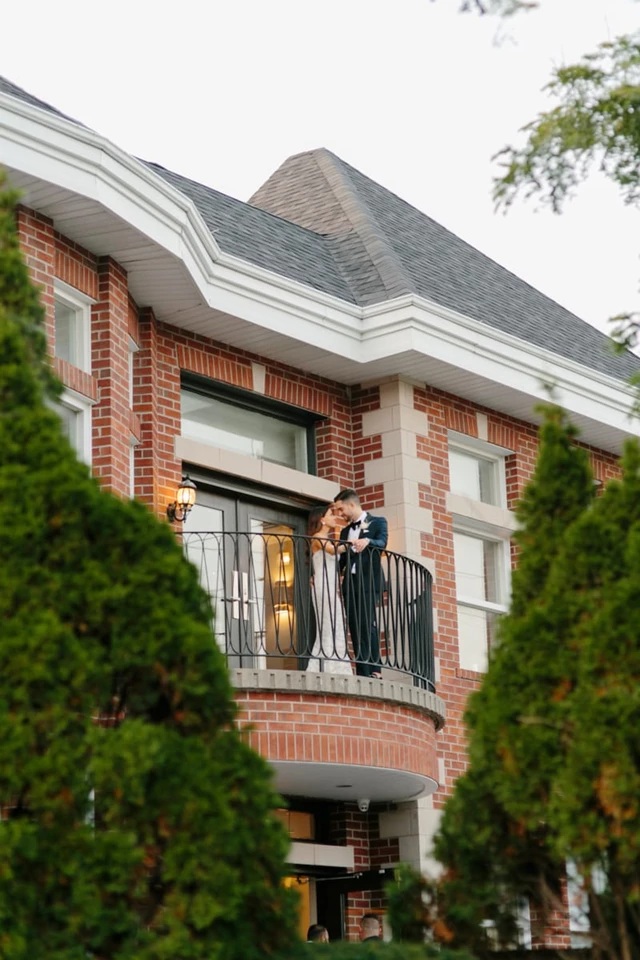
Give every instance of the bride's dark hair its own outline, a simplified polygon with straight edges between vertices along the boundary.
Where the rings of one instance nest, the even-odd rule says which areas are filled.
[[[332,505],[329,503],[324,506],[313,508],[310,512],[308,519],[307,530],[307,536],[313,536],[322,528],[322,520],[325,515]]]

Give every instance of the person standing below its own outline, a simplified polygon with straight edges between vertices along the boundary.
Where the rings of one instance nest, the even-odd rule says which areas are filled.
[[[364,915],[360,922],[360,940],[363,942],[378,941],[382,941],[380,920],[376,914],[369,913]]]
[[[329,934],[327,928],[319,924],[312,924],[307,931],[307,942],[329,942]]]
[[[378,628],[376,618],[376,604],[380,598],[382,585],[381,552],[386,548],[388,537],[388,526],[385,518],[373,516],[363,510],[357,492],[352,489],[345,489],[336,496],[334,502],[340,515],[350,523],[341,530],[340,541],[348,548],[340,554],[340,566],[343,572],[342,589],[353,648],[357,675],[382,679]]]

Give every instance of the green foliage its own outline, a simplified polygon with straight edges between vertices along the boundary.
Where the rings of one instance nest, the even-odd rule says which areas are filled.
[[[394,940],[406,943],[424,943],[427,936],[433,933],[442,939],[446,935],[438,917],[434,885],[424,876],[410,866],[403,864],[397,868],[393,882],[387,885],[386,889],[388,917],[391,925]]]
[[[59,392],[46,363],[41,309],[19,256],[13,223],[15,198],[5,193],[0,195],[0,795],[6,805],[0,831],[0,955],[7,960],[85,960],[90,957],[112,960],[245,960],[272,955],[296,942],[292,903],[280,884],[288,838],[271,811],[276,804],[266,763],[248,748],[234,727],[235,710],[225,662],[210,633],[210,603],[170,530],[137,502],[124,502],[101,490],[62,435],[58,418],[43,401]]]
[[[498,153],[504,171],[494,182],[494,196],[498,206],[508,208],[520,193],[526,197],[537,196],[557,213],[595,166],[618,186],[626,203],[636,205],[640,200],[640,33],[601,44],[594,53],[585,55],[579,63],[557,68],[546,90],[559,103],[553,109],[543,112],[523,129],[527,136],[526,145],[516,148],[510,145]],[[640,314],[627,311],[612,318],[612,337],[620,352],[637,345]]]
[[[514,908],[519,898],[528,897],[548,911],[560,903],[557,882],[568,858],[574,861],[589,901],[594,939],[605,958],[636,957],[630,945],[638,942],[638,896],[640,889],[640,493],[640,451],[631,443],[625,452],[623,481],[610,483],[601,497],[593,500],[586,454],[573,445],[573,432],[552,409],[543,427],[538,467],[520,508],[522,556],[514,582],[512,611],[501,622],[499,643],[481,690],[471,698],[466,717],[470,733],[470,766],[445,809],[436,853],[447,869],[439,901],[456,943],[467,944],[483,953],[489,946],[482,920],[492,919],[505,946],[513,936]]]
[[[392,942],[390,943],[363,943],[303,944],[290,953],[285,954],[285,960],[335,960],[377,960],[382,957],[386,960],[473,960],[468,953],[429,945],[413,945],[405,943]]]
[[[614,41],[601,44],[595,53],[586,55],[578,64],[557,68],[546,90],[560,102],[555,108],[539,115],[536,120],[526,126],[527,142],[523,148],[506,147],[498,156],[503,158],[505,172],[495,183],[494,195],[499,204],[509,206],[521,190],[527,196],[538,195],[556,211],[586,176],[594,163],[619,186],[627,203],[637,203],[640,198],[640,36],[621,36]]]
[[[586,452],[574,444],[575,432],[558,407],[547,407],[541,432],[540,452],[535,472],[518,507],[519,530],[514,538],[520,550],[519,563],[513,577],[511,612],[500,621],[499,641],[481,690],[470,699],[465,719],[470,729],[470,769],[457,783],[453,796],[446,806],[436,847],[437,856],[449,870],[440,892],[440,906],[457,941],[484,952],[491,946],[484,921],[491,921],[501,944],[510,945],[516,938],[515,913],[519,897],[548,898],[553,894],[557,874],[556,863],[540,840],[540,785],[551,769],[558,732],[553,722],[538,722],[548,700],[562,684],[568,658],[559,658],[555,624],[538,598],[545,589],[568,528],[592,503],[594,490]]]

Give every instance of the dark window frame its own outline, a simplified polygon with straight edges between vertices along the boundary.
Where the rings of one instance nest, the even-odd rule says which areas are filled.
[[[240,388],[196,374],[181,372],[180,384],[181,388],[224,403],[305,428],[307,443],[307,472],[311,475],[317,475],[316,428],[319,423],[326,421],[328,417]]]

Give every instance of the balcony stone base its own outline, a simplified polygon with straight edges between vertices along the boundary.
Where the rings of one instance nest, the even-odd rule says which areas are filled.
[[[355,675],[351,677],[313,671],[291,671],[245,668],[230,670],[231,682],[236,690],[272,691],[282,693],[330,694],[337,696],[362,698],[406,706],[427,714],[433,719],[436,731],[444,726],[446,718],[445,702],[434,693],[413,685],[404,678],[396,680],[385,679],[379,680]]]
[[[435,694],[403,682],[309,672],[251,669],[231,670],[239,710],[238,726],[246,731],[247,741],[274,767],[276,788],[284,795],[343,801],[398,802],[430,795],[437,789],[436,731],[444,723],[444,704]]]

